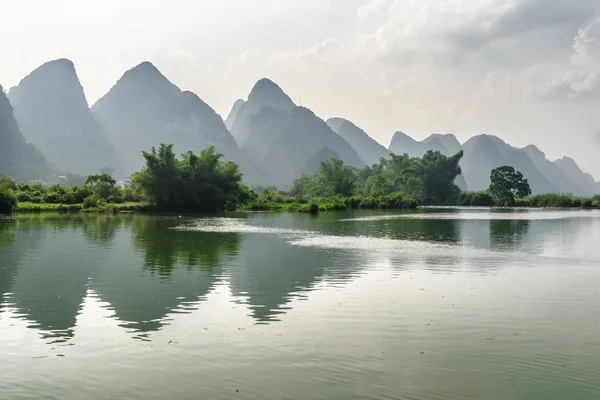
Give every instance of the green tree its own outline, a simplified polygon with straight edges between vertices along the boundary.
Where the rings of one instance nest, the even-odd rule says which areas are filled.
[[[0,187],[4,187],[8,188],[12,190],[16,190],[17,188],[17,186],[13,178],[12,177],[0,175]]]
[[[463,155],[462,151],[451,157],[447,157],[438,152],[428,151],[420,160],[420,167],[422,178],[425,201],[434,204],[441,204],[460,190],[454,183],[455,179],[462,172],[459,163]]]
[[[118,195],[118,188],[115,186],[116,182],[112,176],[108,174],[105,173],[101,174],[91,175],[86,178],[85,185],[89,188],[90,192],[99,198],[99,199],[108,200],[113,196]]]
[[[357,180],[357,176],[354,168],[344,165],[343,161],[335,159],[332,159],[327,161],[323,161],[320,168],[315,175],[315,189],[318,195],[325,196],[333,196],[339,194],[348,197],[353,195]]]
[[[531,195],[531,189],[527,179],[524,178],[522,173],[509,166],[501,166],[491,171],[491,182],[489,190],[503,205],[515,205],[515,197],[522,198]]]
[[[4,186],[0,186],[0,214],[10,214],[17,203],[17,198],[11,188]]]
[[[251,194],[248,188],[241,183],[242,175],[237,164],[223,161],[221,153],[216,152],[214,146],[204,150],[198,155],[190,151],[185,153],[178,159],[172,149],[173,145],[161,144],[158,149],[154,148],[149,152],[143,152],[146,163],[146,167],[132,175],[132,185],[139,190],[144,198],[152,202],[162,209],[167,210],[198,211],[214,211],[239,204],[248,200]]]

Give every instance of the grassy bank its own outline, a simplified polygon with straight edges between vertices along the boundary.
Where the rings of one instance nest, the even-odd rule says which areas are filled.
[[[600,206],[600,202],[594,199],[574,197],[563,195],[548,194],[531,196],[524,198],[516,198],[513,205],[504,203],[487,192],[461,192],[448,200],[444,205],[457,206],[501,207],[513,206],[518,207],[545,208],[592,208]]]
[[[12,212],[58,212],[75,213],[79,212],[86,213],[115,213],[127,211],[152,211],[153,206],[147,203],[137,202],[130,202],[115,204],[105,204],[94,207],[84,208],[83,204],[60,204],[44,203],[18,202]]]
[[[286,196],[277,194],[268,198],[261,196],[255,201],[241,207],[242,210],[259,211],[290,211],[305,212],[334,211],[365,209],[413,209],[418,206],[417,202],[409,196],[398,193],[394,194],[381,196],[355,196],[349,197],[337,196],[326,198],[313,198],[309,200],[303,197]]]
[[[287,196],[279,196],[273,199],[260,199],[238,207],[242,211],[274,211],[312,213],[331,211],[358,210],[370,210],[413,209],[418,206],[417,202],[408,196],[400,194],[375,197],[371,196],[338,197],[309,199],[301,197]],[[106,203],[99,206],[84,208],[83,203],[77,204],[58,204],[46,203],[18,202],[12,211],[16,213],[100,213],[139,212],[152,212],[157,210],[154,205],[144,202]],[[515,206],[520,207],[545,208],[600,208],[600,201],[591,199],[573,198],[565,196],[549,195],[539,195],[523,199],[517,199]],[[457,206],[504,207],[505,205],[499,203],[485,192],[478,193],[461,193],[459,197],[449,201],[444,205]]]

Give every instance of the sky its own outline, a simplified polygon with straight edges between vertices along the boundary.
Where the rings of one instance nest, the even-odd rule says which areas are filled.
[[[181,89],[195,92],[225,118],[236,98],[246,98],[254,83],[265,76],[277,82],[295,102],[309,108],[322,118],[341,117],[351,120],[385,146],[398,129],[420,140],[432,133],[453,133],[462,141],[481,133],[495,134],[514,146],[537,145],[551,160],[568,154],[600,180],[600,25],[600,0],[169,0],[2,0],[2,22],[0,26],[0,84],[8,89],[42,63],[59,57],[73,60],[90,105],[108,91],[124,72],[142,61],[150,61]]]

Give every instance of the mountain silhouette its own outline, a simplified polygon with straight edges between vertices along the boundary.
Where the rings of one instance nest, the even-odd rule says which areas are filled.
[[[461,165],[467,186],[472,191],[488,190],[490,183],[490,178],[491,172],[494,168],[505,165],[511,166],[522,173],[529,181],[533,194],[548,193],[557,193],[558,189],[552,184],[536,166],[527,153],[521,149],[513,148],[497,137],[485,134],[473,137],[463,144],[464,151],[465,153]]]
[[[125,73],[106,95],[101,98],[92,108],[93,114],[108,134],[115,147],[124,161],[122,174],[128,175],[144,166],[142,150],[149,151],[152,146],[157,146],[161,143],[173,143],[175,152],[180,153],[191,150],[197,153],[210,146],[215,146],[216,150],[224,154],[225,159],[237,162],[245,174],[245,181],[252,182],[263,175],[252,161],[246,158],[239,149],[235,140],[227,129],[221,117],[207,104],[194,93],[181,90],[167,79],[154,65],[148,62],[144,62]]]
[[[596,183],[591,175],[584,173],[573,159],[565,156],[561,159],[555,161],[554,164],[560,168],[560,170],[564,172],[566,176],[572,183],[586,189],[585,193],[577,193],[575,194],[589,195],[593,195],[597,193],[596,188]]]
[[[15,87],[11,89],[8,96],[13,107],[15,117],[25,138],[37,147],[49,160],[70,172],[83,175],[97,173],[105,166],[118,170],[120,162],[105,133],[94,119],[91,113],[82,87],[73,64],[70,60],[60,59],[43,64],[28,75]]]
[[[328,147],[323,147],[309,158],[306,162],[304,166],[301,170],[300,175],[312,176],[320,169],[322,162],[324,162],[333,159],[339,159],[339,155]]]
[[[327,120],[328,126],[336,133],[347,141],[367,165],[372,165],[378,163],[382,157],[384,158],[389,156],[390,151],[369,136],[366,132],[347,120],[342,118],[331,118]]]
[[[241,107],[244,105],[245,101],[241,99],[238,99],[234,104],[230,112],[224,122],[228,130],[231,132],[233,123],[234,122]]]
[[[262,79],[255,84],[246,101],[239,109],[232,124],[232,133],[245,153],[257,160],[264,169],[273,172],[273,184],[285,186],[298,176],[308,160],[322,148],[327,147],[337,154],[345,164],[360,167],[364,164],[357,152],[340,136],[333,132],[326,122],[317,116],[308,108],[296,106],[287,94],[275,83],[267,79]]]
[[[19,127],[13,113],[13,109],[8,98],[0,85],[0,175],[11,176],[18,182],[26,182],[36,179],[50,179],[54,178],[54,174],[47,161],[38,149],[26,141],[19,129]]]
[[[544,176],[553,183],[560,193],[582,196],[590,196],[595,194],[594,185],[585,178],[583,173],[575,164],[575,169],[579,171],[578,176],[572,176],[559,166],[560,162],[552,162],[547,159],[545,154],[534,145],[529,145],[522,149],[530,156],[534,163]]]

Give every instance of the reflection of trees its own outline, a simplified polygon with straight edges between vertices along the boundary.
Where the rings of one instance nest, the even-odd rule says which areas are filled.
[[[0,220],[0,248],[9,248],[12,246],[14,239],[14,231],[12,221],[4,221]],[[0,267],[3,265],[0,263]]]
[[[236,255],[240,240],[240,235],[236,233],[200,232],[176,229],[181,224],[181,220],[176,218],[144,217],[136,217],[133,223],[133,236],[134,246],[136,250],[143,253],[145,259],[144,268],[161,276],[170,276],[176,263],[188,267],[198,267],[211,271],[219,267],[223,257]]]
[[[326,220],[322,224],[329,234],[338,235],[356,235],[382,237],[399,240],[419,240],[431,242],[448,242],[455,243],[460,240],[460,232],[457,220],[445,219],[407,218],[384,219],[368,221],[341,221],[331,218]]]
[[[521,245],[526,238],[529,230],[530,221],[525,219],[515,220],[507,220],[493,219],[489,221],[490,233],[490,241],[493,250],[515,250]]]
[[[124,226],[128,226],[131,225],[133,218],[128,216],[94,215],[96,216],[85,216],[82,220],[82,224],[83,232],[87,240],[91,243],[106,246],[112,244],[115,239],[117,231]]]
[[[220,269],[230,256],[235,256],[240,242],[240,235],[235,233],[209,233],[173,229],[183,224],[181,219],[170,217],[134,216],[131,225],[132,244],[119,240],[114,242],[103,266],[103,272],[93,277],[92,285],[104,301],[108,302],[122,325],[138,333],[145,333],[158,330],[166,323],[165,318],[170,312],[180,312],[183,306],[190,305],[205,297],[213,288],[220,275]],[[131,244],[136,251],[131,251]]]
[[[3,298],[5,294],[12,292],[12,288],[17,269],[19,255],[15,248],[15,239],[14,224],[11,222],[0,221],[0,311],[1,313],[4,303]]]

